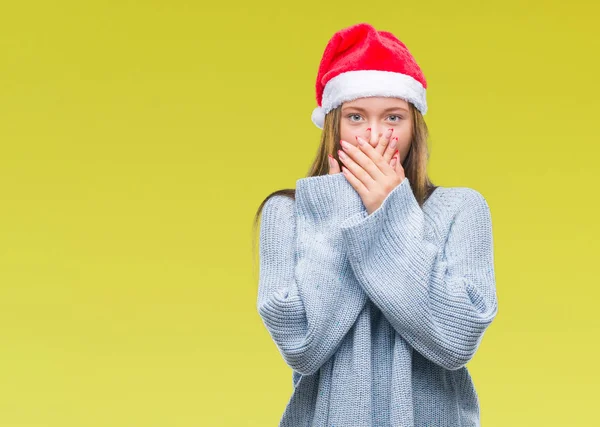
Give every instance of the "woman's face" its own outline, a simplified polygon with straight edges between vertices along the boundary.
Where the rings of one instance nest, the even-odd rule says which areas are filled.
[[[363,97],[352,101],[344,102],[342,106],[340,125],[341,139],[357,146],[356,135],[367,140],[367,129],[371,127],[371,134],[375,136],[381,133],[385,134],[388,129],[393,129],[392,137],[398,137],[397,146],[399,153],[399,160],[402,164],[409,150],[412,134],[412,123],[408,102],[402,99],[389,97]],[[376,146],[377,141],[370,145]]]

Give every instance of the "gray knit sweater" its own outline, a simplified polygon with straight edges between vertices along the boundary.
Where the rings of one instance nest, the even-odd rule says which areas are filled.
[[[472,359],[486,330],[497,314],[491,215],[486,199],[476,190],[466,187],[438,187],[421,208],[415,198],[407,178],[389,194],[378,209],[368,215],[358,194],[342,173],[298,179],[296,183],[296,200],[280,195],[270,198],[263,207],[260,230],[260,268],[257,307],[259,315],[287,365],[291,367],[294,390],[280,420],[280,427],[402,427],[480,426],[479,400],[466,365]]]

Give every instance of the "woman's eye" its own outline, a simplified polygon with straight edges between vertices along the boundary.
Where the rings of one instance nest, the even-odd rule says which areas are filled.
[[[349,114],[347,117],[352,121],[357,121],[362,117],[360,116],[362,115],[354,113],[356,114]],[[391,121],[396,122],[402,120],[402,116],[396,115],[390,115],[389,117],[394,118],[396,119]],[[359,118],[355,120],[353,118]]]

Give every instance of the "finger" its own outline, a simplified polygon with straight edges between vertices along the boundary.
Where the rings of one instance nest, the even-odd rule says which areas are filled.
[[[358,146],[358,143],[356,137],[357,139],[357,135],[355,135],[355,139],[354,141],[350,141],[344,140],[346,142],[351,144],[355,146]],[[342,141],[340,138],[340,147],[342,146],[341,141]]]
[[[359,195],[363,201],[368,191],[368,190],[360,180],[356,178],[356,176],[344,166],[342,166],[342,172],[348,181],[353,187]]]
[[[367,169],[356,161],[357,156],[361,158],[362,164],[366,164],[365,158],[371,165],[366,167],[377,169],[373,163],[368,158],[360,149],[349,144],[345,150],[339,150],[338,154],[340,159],[342,170],[345,166],[367,189],[373,188],[372,187],[375,182]],[[351,150],[352,155],[348,154]],[[365,140],[364,144],[368,145]]]
[[[390,140],[393,132],[393,128],[391,128],[386,130],[386,131],[380,140],[376,147],[376,151],[381,155],[383,156],[390,143]],[[388,164],[390,159],[388,157]]]
[[[395,155],[394,156],[392,160],[394,163],[394,165],[392,166],[397,176],[402,176],[403,174],[403,169],[400,161],[399,154],[399,153]]]
[[[328,154],[329,164],[329,173],[327,174],[336,174],[340,172],[340,168],[338,163],[332,156]]]
[[[398,146],[398,137],[393,137],[383,155],[384,159],[387,163],[389,163],[391,159],[398,151],[397,144]]]
[[[357,140],[361,145],[357,147],[351,146],[344,150],[351,158],[347,163],[344,159],[343,164],[353,172],[355,176],[363,182],[367,188],[371,188],[373,182],[381,179],[383,176],[391,173],[391,169],[384,173],[382,172],[381,165],[383,159],[376,151],[376,149],[369,144],[363,139],[357,136]],[[354,168],[350,161],[356,163],[358,168],[362,169],[367,172],[368,178],[363,179],[363,175]],[[386,165],[389,170],[389,165]]]
[[[399,154],[398,155],[396,164],[395,169],[397,176],[402,177],[406,176],[405,175],[405,171],[402,165]]]
[[[398,171],[396,170],[397,162],[397,156],[395,155],[396,156],[392,157],[390,164],[391,167],[394,168],[395,171]]]
[[[364,153],[368,160],[364,160],[359,154],[354,154],[353,159],[366,170],[368,171],[370,176],[376,181],[385,176],[390,176],[394,174],[394,170],[390,165],[377,151],[363,140],[363,144],[358,146],[358,150]],[[361,139],[356,138],[360,143]]]

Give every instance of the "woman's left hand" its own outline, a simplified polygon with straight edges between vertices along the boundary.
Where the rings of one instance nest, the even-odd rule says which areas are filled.
[[[393,189],[401,183],[405,178],[404,170],[398,158],[394,159],[388,165],[383,157],[370,143],[357,136],[358,146],[353,145],[345,141],[340,141],[343,149],[338,151],[339,158],[343,162],[342,171],[349,182],[359,194],[369,215],[382,205],[383,201]]]

